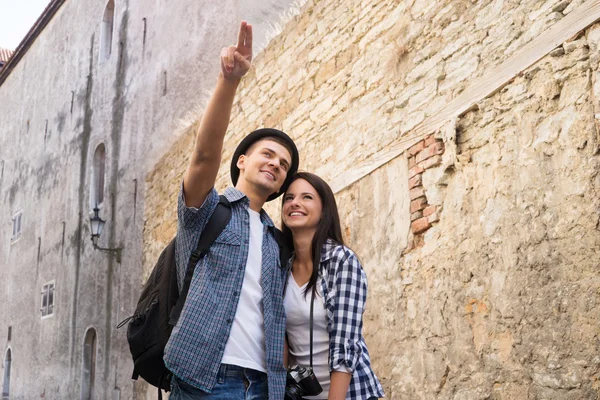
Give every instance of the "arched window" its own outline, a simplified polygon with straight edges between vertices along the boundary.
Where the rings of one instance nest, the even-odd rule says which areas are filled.
[[[90,198],[90,209],[91,209],[102,204],[104,200],[105,172],[106,154],[105,145],[101,144],[96,147],[93,160],[91,189]]]
[[[6,353],[4,363],[4,376],[2,390],[2,399],[8,399],[10,395],[10,382],[11,364],[12,360],[11,349],[9,348]]]
[[[96,358],[96,332],[94,328],[91,328],[86,331],[83,348],[82,370],[81,389],[81,393],[80,400],[91,400],[95,398],[94,393]]]
[[[100,57],[101,61],[105,60],[110,56],[112,48],[112,44],[114,21],[114,11],[115,7],[114,0],[109,0],[107,4],[104,12],[101,30]]]

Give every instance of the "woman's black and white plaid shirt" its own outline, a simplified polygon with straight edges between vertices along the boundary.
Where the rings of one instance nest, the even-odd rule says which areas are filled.
[[[347,247],[340,245],[329,239],[323,246],[321,254],[321,262],[319,268],[321,283],[327,318],[327,327],[329,334],[329,363],[330,371],[345,371],[353,374],[346,398],[354,400],[385,396],[382,387],[371,366],[370,359],[366,344],[362,335],[363,317],[367,295],[367,277],[355,253]]]

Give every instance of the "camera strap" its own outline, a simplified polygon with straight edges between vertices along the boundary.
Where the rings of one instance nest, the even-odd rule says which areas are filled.
[[[312,289],[311,297],[310,314],[310,318],[309,322],[310,328],[310,367],[312,371],[313,365],[313,318],[314,300],[316,288],[316,282]]]

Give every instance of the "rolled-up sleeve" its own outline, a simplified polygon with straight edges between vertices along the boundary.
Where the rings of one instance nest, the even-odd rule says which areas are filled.
[[[189,242],[197,243],[201,233],[217,205],[219,201],[219,195],[213,187],[200,208],[190,207],[186,206],[183,190],[183,184],[182,182],[178,198],[178,222],[176,244],[176,258],[178,282],[179,287],[181,290],[187,267],[188,260],[190,253],[186,254],[180,249],[187,248],[193,248],[197,247]]]
[[[208,194],[204,202],[200,208],[186,206],[183,188],[183,182],[180,188],[178,199],[178,223],[180,227],[201,229],[206,223],[216,206],[219,200],[219,196],[216,190],[213,187]]]
[[[333,279],[333,289],[331,295],[333,314],[330,335],[330,370],[353,373],[360,359],[362,350],[361,344],[363,317],[367,293],[367,278],[358,259],[355,254],[346,249],[342,257],[335,257],[329,261],[336,264]]]

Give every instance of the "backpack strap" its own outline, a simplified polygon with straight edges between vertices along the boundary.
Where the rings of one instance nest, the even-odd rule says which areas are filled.
[[[283,235],[282,231],[275,227],[274,226],[273,231],[274,237],[278,245],[280,254],[280,265],[282,269],[288,269],[288,263],[291,256],[291,252],[290,247],[286,242]],[[285,296],[288,281],[287,276],[284,282],[284,286],[283,295]]]
[[[196,249],[192,251],[188,264],[182,289],[177,302],[170,314],[169,325],[174,326],[176,325],[186,300],[195,267],[200,259],[208,252],[211,245],[220,234],[228,223],[231,218],[231,204],[225,196],[221,195],[220,200],[200,236]]]

